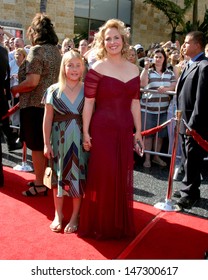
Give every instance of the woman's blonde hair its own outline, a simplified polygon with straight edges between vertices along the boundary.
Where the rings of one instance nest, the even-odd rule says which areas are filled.
[[[17,53],[21,53],[23,55],[24,59],[27,57],[27,53],[25,49],[23,48],[17,48],[15,51],[15,55]]]
[[[105,33],[108,28],[116,28],[120,34],[122,38],[123,41],[122,56],[126,57],[128,50],[129,45],[128,42],[129,36],[129,32],[124,23],[124,22],[121,21],[117,19],[109,19],[104,25],[100,27],[98,33],[95,34],[96,40],[95,38],[96,43],[97,53],[97,57],[98,59],[102,59],[107,55],[104,44],[105,37]]]
[[[83,72],[84,70],[84,62],[83,58],[79,52],[79,51],[75,49],[71,49],[71,50],[65,53],[62,57],[62,59],[60,67],[58,82],[59,86],[59,90],[57,96],[59,99],[61,95],[61,94],[66,86],[66,80],[67,80],[65,72],[65,65],[69,62],[74,58],[78,58],[82,64],[83,66]],[[82,78],[83,77],[80,77],[80,81]]]

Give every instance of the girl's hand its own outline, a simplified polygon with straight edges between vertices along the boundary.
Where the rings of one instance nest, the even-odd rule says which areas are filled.
[[[89,151],[90,151],[91,147],[92,147],[91,140],[92,139],[89,134],[90,133],[87,133],[83,135],[83,146],[84,150]]]

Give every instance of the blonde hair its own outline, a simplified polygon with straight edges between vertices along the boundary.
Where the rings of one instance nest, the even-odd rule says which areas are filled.
[[[21,53],[23,55],[24,59],[27,57],[27,53],[25,49],[23,48],[17,48],[15,51],[15,55],[17,53]]]
[[[107,54],[105,49],[104,42],[105,37],[105,33],[108,28],[116,28],[120,34],[122,38],[123,41],[122,56],[126,57],[128,51],[129,45],[128,43],[129,33],[124,23],[124,22],[121,21],[117,19],[109,19],[104,25],[100,27],[98,33],[95,34],[95,39],[97,51],[97,58],[99,59],[103,59],[106,55]]]
[[[61,96],[61,94],[64,89],[66,86],[66,79],[67,81],[65,70],[65,65],[69,62],[74,58],[78,58],[82,64],[83,66],[83,72],[84,70],[84,60],[79,51],[75,50],[76,49],[71,49],[71,50],[65,53],[62,57],[62,59],[60,67],[59,76],[58,80],[59,88],[57,96],[59,99]],[[83,77],[80,77],[80,81],[82,78]]]
[[[137,64],[138,61],[137,56],[137,52],[135,48],[133,47],[135,46],[130,45],[127,52],[127,57],[132,49],[133,53],[134,51],[135,56],[135,60],[134,64],[138,65]]]

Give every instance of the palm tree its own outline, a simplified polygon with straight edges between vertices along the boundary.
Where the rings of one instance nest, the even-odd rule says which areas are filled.
[[[168,19],[168,24],[170,24],[172,28],[171,37],[171,41],[174,42],[175,42],[176,36],[176,31],[177,27],[185,25],[184,24],[184,16],[186,12],[192,5],[195,0],[184,0],[184,7],[182,8],[178,5],[172,1],[168,0],[144,0],[146,1],[142,1],[146,4],[150,4],[159,10],[163,12]]]
[[[40,0],[40,12],[42,13],[46,13],[47,1],[48,0]]]
[[[192,23],[189,21],[185,23],[185,25],[181,31],[177,32],[177,33],[181,35],[185,35],[191,31],[197,30],[202,31],[205,35],[208,42],[208,8],[206,7],[205,6],[205,11],[204,18],[202,24],[200,21],[196,21],[195,26],[194,28],[194,23]]]
[[[193,7],[193,30],[197,30],[198,15],[198,0],[194,0]]]

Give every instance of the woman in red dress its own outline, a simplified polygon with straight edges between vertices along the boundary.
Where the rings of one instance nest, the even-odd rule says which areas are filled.
[[[133,211],[133,147],[139,139],[143,147],[141,132],[140,99],[140,80],[138,67],[127,60],[126,56],[128,49],[128,30],[126,30],[124,23],[116,19],[111,19],[104,24],[96,35],[97,52],[98,60],[93,64],[93,68],[89,70],[85,79],[85,102],[83,112],[83,146],[86,151],[90,151],[87,180],[86,192],[84,197],[80,215],[80,222],[78,232],[79,237],[90,237],[98,239],[115,239],[132,236],[134,235]],[[133,139],[133,132],[135,128],[135,138]]]

